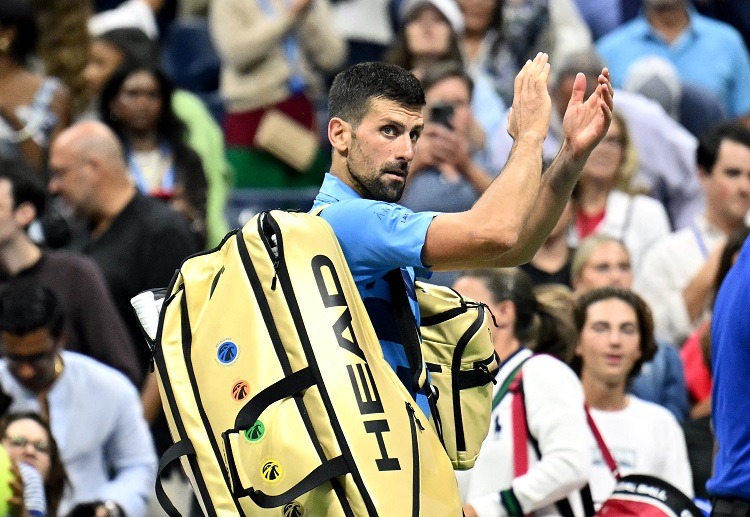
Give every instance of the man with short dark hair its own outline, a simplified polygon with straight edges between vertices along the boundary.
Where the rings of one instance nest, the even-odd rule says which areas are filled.
[[[363,63],[347,69],[335,78],[329,96],[330,121],[327,132],[334,151],[332,163],[313,208],[326,206],[321,216],[332,225],[381,343],[384,355],[426,414],[430,414],[425,395],[414,393],[405,351],[396,332],[387,273],[399,270],[415,317],[420,320],[414,292],[415,269],[447,270],[473,267],[510,266],[528,262],[552,229],[566,204],[588,155],[605,134],[611,120],[612,96],[607,70],[602,71],[596,91],[584,102],[585,79],[581,74],[576,82],[565,118],[565,143],[556,160],[542,177],[542,143],[548,131],[551,103],[546,84],[550,69],[545,53],[526,63],[516,80],[514,101],[508,130],[516,140],[513,152],[504,170],[470,209],[459,213],[413,212],[396,204],[401,197],[424,124],[422,109],[426,100],[417,78],[399,67],[378,63]]]
[[[34,411],[49,419],[52,433],[59,446],[61,456],[72,490],[65,492],[59,514],[64,515],[78,504],[87,504],[93,515],[108,517],[144,517],[156,472],[156,459],[151,439],[135,387],[120,373],[88,357],[64,350],[64,316],[58,301],[51,290],[31,282],[17,284],[0,295],[0,341],[3,357],[0,361],[0,381],[3,390],[12,400],[10,407],[11,412]]]
[[[635,276],[634,288],[644,296],[654,311],[657,336],[673,343],[680,345],[701,322],[710,302],[720,255],[727,237],[742,226],[750,208],[750,130],[737,121],[718,125],[702,137],[697,154],[699,177],[706,201],[705,211],[695,218],[691,225],[668,236],[649,250]]]
[[[44,212],[46,195],[43,185],[36,180],[28,166],[17,160],[1,160],[0,165],[0,292],[16,281],[32,279],[49,288],[56,294],[66,315],[66,349],[90,356],[124,373],[137,387],[146,371],[139,365],[133,342],[118,313],[103,277],[95,263],[79,254],[58,250],[44,250],[32,241],[27,232],[27,226]]]

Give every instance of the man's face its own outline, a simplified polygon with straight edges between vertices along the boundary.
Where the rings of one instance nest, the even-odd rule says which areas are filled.
[[[709,216],[716,220],[731,226],[737,226],[743,221],[750,208],[750,148],[737,142],[725,139],[721,142],[716,162],[710,174],[700,174],[701,181],[706,195],[706,203]]]
[[[686,0],[643,0],[643,4],[646,9],[669,9],[677,7],[686,6]]]
[[[19,231],[23,231],[23,226],[16,220],[17,212],[14,206],[14,201],[12,193],[12,186],[10,180],[6,179],[0,179],[0,245],[3,245],[17,235]]]
[[[74,153],[70,147],[54,142],[50,154],[50,177],[48,188],[51,194],[61,196],[67,205],[78,217],[87,218],[93,210],[95,194],[94,189],[95,172],[91,163]]]
[[[23,335],[16,335],[5,332],[0,332],[0,337],[2,344],[3,353],[11,373],[21,385],[33,392],[39,392],[51,386],[56,377],[55,367],[58,351],[58,347],[47,328],[41,328]]]
[[[469,131],[472,119],[471,104],[471,94],[467,83],[462,79],[458,77],[447,77],[433,85],[429,90],[425,91],[426,109],[428,114],[431,106],[437,103],[448,103],[454,106],[454,115],[451,122],[455,130],[462,136],[467,136]]]
[[[363,198],[394,203],[399,200],[404,189],[410,163],[414,156],[415,146],[423,128],[422,109],[411,109],[400,105],[393,101],[382,99],[372,99],[369,109],[357,128],[352,128],[351,139],[346,159],[348,182]]]

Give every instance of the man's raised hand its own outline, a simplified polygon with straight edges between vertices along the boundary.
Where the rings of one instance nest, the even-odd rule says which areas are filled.
[[[509,114],[508,127],[508,132],[515,140],[527,134],[532,133],[544,139],[547,134],[549,127],[552,105],[548,90],[547,84],[550,72],[550,66],[548,62],[548,55],[540,52],[533,61],[528,60],[516,77],[514,84],[514,94],[513,103]]]
[[[604,68],[598,78],[597,88],[584,103],[584,98],[586,86],[586,77],[581,73],[577,74],[575,80],[571,97],[563,119],[563,127],[566,143],[569,147],[575,160],[586,159],[590,153],[606,135],[612,119],[614,89],[611,84],[609,70]]]

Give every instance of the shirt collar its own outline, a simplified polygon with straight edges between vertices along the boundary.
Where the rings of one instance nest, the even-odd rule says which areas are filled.
[[[341,179],[330,173],[326,173],[318,195],[315,200],[328,203],[352,199],[358,199],[362,197],[353,189],[342,181]]]

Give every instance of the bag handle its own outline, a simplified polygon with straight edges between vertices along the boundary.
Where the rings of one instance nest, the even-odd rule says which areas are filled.
[[[605,462],[615,478],[618,482],[622,477],[617,464],[612,455],[594,421],[589,410],[588,404],[584,404],[584,407],[588,424],[596,441]]]
[[[250,497],[255,504],[263,508],[273,508],[281,506],[330,480],[347,474],[351,472],[344,457],[340,455],[324,462],[309,473],[305,478],[288,490],[281,494],[273,496],[264,493],[251,487],[247,488],[243,487],[239,475],[230,440],[230,435],[239,433],[251,428],[266,408],[277,401],[297,395],[316,384],[314,376],[310,367],[306,367],[284,378],[269,386],[251,398],[239,412],[235,420],[234,427],[225,431],[221,434],[224,444],[228,469],[231,479],[233,497]]]
[[[162,483],[161,474],[169,465],[183,456],[196,455],[195,449],[189,439],[183,439],[176,442],[167,449],[161,457],[159,462],[155,485],[155,495],[160,506],[169,517],[182,517],[169,498],[165,491]]]

